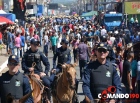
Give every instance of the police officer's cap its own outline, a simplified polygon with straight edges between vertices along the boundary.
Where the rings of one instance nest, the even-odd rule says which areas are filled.
[[[39,41],[36,39],[31,39],[30,43],[33,44],[39,44]]]
[[[17,62],[15,63],[19,63],[20,61],[17,55],[10,55],[8,59],[8,63],[9,63],[13,60]]]
[[[104,43],[102,42],[98,44],[97,49],[103,48],[104,49],[108,50],[108,46]]]
[[[61,44],[62,46],[62,43],[68,44],[69,43],[66,39],[62,39]]]

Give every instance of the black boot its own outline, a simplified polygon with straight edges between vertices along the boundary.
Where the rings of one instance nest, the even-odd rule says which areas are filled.
[[[77,94],[78,91],[78,86],[79,82],[80,81],[76,80],[76,89],[75,90]]]
[[[73,99],[73,103],[79,103],[79,101],[77,93],[75,93]]]
[[[45,90],[47,93],[48,100],[51,101],[51,89],[47,88]]]

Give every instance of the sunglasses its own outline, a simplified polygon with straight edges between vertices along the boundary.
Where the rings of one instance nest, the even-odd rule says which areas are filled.
[[[8,63],[8,65],[13,66],[17,66],[19,64],[17,63]]]
[[[98,49],[98,52],[101,53],[103,53],[101,52],[105,53],[108,51],[106,49],[102,48]]]

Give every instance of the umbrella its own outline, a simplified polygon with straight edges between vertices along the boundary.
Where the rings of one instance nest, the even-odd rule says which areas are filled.
[[[4,17],[0,16],[0,23],[6,22],[8,24],[14,24],[12,21]]]

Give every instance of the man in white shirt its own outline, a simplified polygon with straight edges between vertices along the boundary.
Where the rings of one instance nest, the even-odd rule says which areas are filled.
[[[81,40],[81,36],[78,29],[77,28],[76,35],[74,36],[78,36],[78,40]]]
[[[48,55],[48,42],[49,44],[48,35],[46,33],[44,36],[44,52],[47,57]]]
[[[114,35],[115,34],[111,33],[110,41],[112,42],[112,46],[113,46],[115,39]]]
[[[103,36],[107,34],[107,31],[103,25],[103,29],[101,31],[101,36]]]

